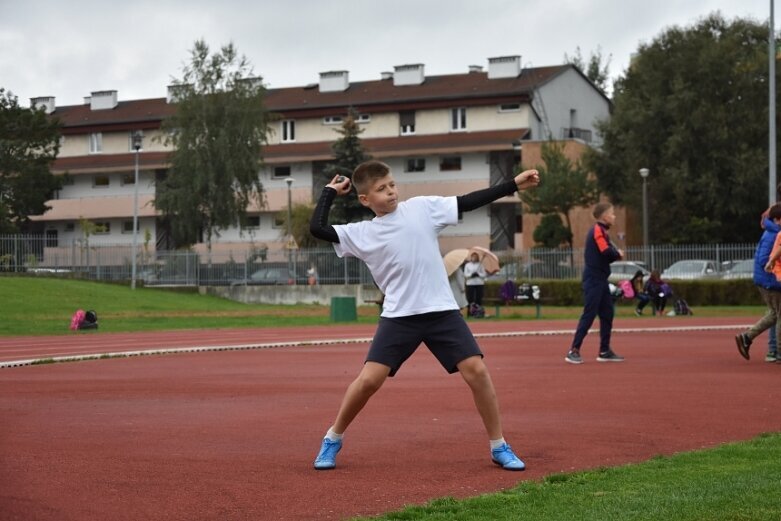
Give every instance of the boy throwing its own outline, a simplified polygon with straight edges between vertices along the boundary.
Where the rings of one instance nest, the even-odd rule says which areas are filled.
[[[421,343],[425,344],[448,373],[459,372],[470,389],[489,438],[492,462],[507,470],[522,471],[526,466],[514,453],[503,437],[498,403],[491,378],[483,360],[483,356],[454,299],[439,250],[437,234],[447,226],[457,224],[459,212],[474,210],[500,198],[540,184],[537,170],[529,170],[502,184],[458,197],[415,197],[399,203],[395,181],[387,164],[377,161],[369,161],[357,166],[351,179],[337,176],[324,188],[310,222],[310,231],[315,237],[332,242],[338,257],[351,256],[361,259],[368,267],[377,285],[385,296],[380,320],[364,364],[357,378],[348,386],[333,425],[328,429],[314,463],[315,470],[334,469],[344,432],[388,376],[393,376]],[[360,203],[373,211],[377,217],[369,221],[332,226],[327,224],[330,207],[336,195],[348,195],[351,184],[355,185]]]

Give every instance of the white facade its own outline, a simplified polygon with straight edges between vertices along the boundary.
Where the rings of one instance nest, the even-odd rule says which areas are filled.
[[[213,239],[213,252],[224,251],[236,256],[262,242],[271,249],[283,248],[285,231],[279,218],[287,209],[288,193],[293,204],[311,204],[324,183],[317,166],[330,158],[330,145],[336,140],[348,107],[358,110],[365,148],[375,158],[389,163],[399,184],[402,198],[425,194],[453,196],[488,187],[511,174],[492,165],[492,158],[501,157],[506,162],[519,152],[520,139],[546,139],[549,130],[552,138],[572,137],[598,143],[595,121],[609,117],[609,101],[580,73],[570,66],[543,69],[541,81],[533,81],[536,69],[520,70],[520,57],[507,57],[491,63],[487,74],[473,67],[469,73],[449,77],[445,88],[425,78],[423,64],[396,67],[392,81],[366,82],[357,90],[350,85],[348,71],[323,72],[316,88],[290,89],[293,96],[307,97],[305,103],[280,109],[281,120],[274,122],[258,177],[265,189],[264,204],[249,207],[250,227],[221,230]],[[147,235],[153,247],[162,239],[158,213],[153,207],[156,179],[167,167],[161,121],[172,99],[146,100],[117,104],[117,91],[94,92],[85,106],[63,107],[74,114],[70,126],[67,120],[55,173],[68,173],[71,180],[49,204],[53,210],[32,219],[40,222],[44,231],[65,239],[84,237],[79,223],[85,219],[108,226],[108,231],[91,235],[90,242],[125,244],[132,243],[132,200],[136,187],[132,182],[135,157],[130,135],[139,128],[144,132],[139,185],[139,242]],[[443,248],[479,245],[491,247],[491,218],[508,215],[505,207],[497,214],[498,206],[519,202],[516,197],[464,215],[458,226],[447,228],[442,236]],[[402,114],[414,113],[414,129],[401,129]],[[426,88],[452,89],[453,93],[431,98]],[[127,109],[131,114],[117,115],[117,122],[107,121],[104,115]],[[378,99],[360,98],[360,89],[377,91]],[[394,101],[397,95],[386,91],[398,88],[408,99]],[[341,104],[319,96],[341,96]],[[523,77],[532,86],[514,87]],[[98,113],[94,123],[82,123]],[[137,128],[126,120],[138,118]],[[574,136],[561,135],[575,128]],[[496,85],[508,85],[499,93]],[[419,100],[409,93],[420,92]],[[287,178],[294,179],[289,188]]]

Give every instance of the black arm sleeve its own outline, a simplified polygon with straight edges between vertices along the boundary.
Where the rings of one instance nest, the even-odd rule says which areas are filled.
[[[318,201],[310,220],[310,233],[316,238],[334,243],[340,243],[338,235],[333,227],[328,224],[328,218],[331,206],[336,195],[336,190],[329,187],[325,187]]]
[[[517,191],[517,186],[514,180],[512,180],[484,189],[475,191],[468,194],[457,197],[458,212],[470,211],[486,205],[501,198],[512,194]]]

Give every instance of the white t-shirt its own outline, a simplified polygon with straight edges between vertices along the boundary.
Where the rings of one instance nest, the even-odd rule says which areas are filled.
[[[381,317],[399,317],[446,310],[458,310],[441,256],[437,239],[439,232],[447,226],[458,224],[457,202],[455,197],[426,196],[412,198],[399,204],[394,212],[366,221],[333,226],[341,242],[332,244],[338,257],[351,256],[361,259],[368,267],[377,285],[385,296]]]

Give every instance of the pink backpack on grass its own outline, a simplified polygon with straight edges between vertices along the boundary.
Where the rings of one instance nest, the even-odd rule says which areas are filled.
[[[70,325],[70,329],[74,331],[78,330],[85,319],[86,313],[83,309],[79,309],[72,316]]]
[[[623,297],[627,299],[632,299],[635,295],[634,289],[631,283],[631,281],[627,280],[622,280],[618,285],[620,289],[621,289],[623,293]]]

